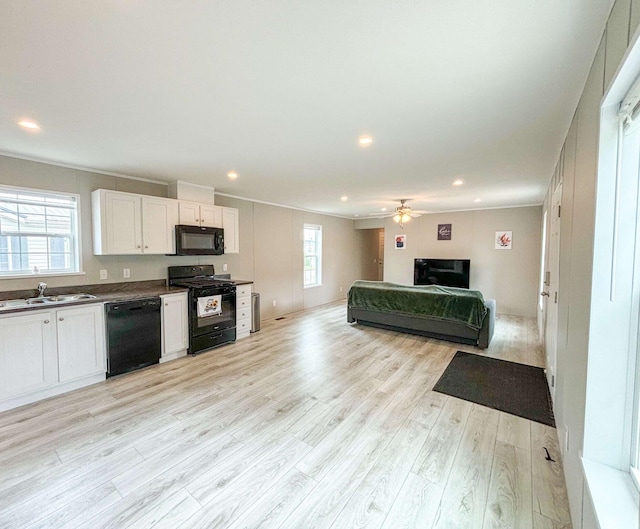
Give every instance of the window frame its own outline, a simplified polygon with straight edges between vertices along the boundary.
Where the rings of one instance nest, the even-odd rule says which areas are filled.
[[[303,287],[304,289],[322,286],[322,248],[323,244],[322,231],[322,225],[316,224],[309,224],[305,223],[303,226],[302,248],[303,252]],[[317,232],[315,243],[315,253],[313,254],[316,258],[316,264],[315,283],[306,283],[306,266],[305,261],[309,256],[306,252],[306,246],[307,240],[305,234],[306,230],[313,230]]]
[[[81,206],[81,198],[79,194],[53,190],[0,184],[0,192],[12,193],[37,196],[45,198],[68,200],[75,203],[75,210],[71,217],[70,256],[71,268],[62,270],[46,269],[35,271],[21,270],[14,272],[0,271],[0,281],[5,280],[36,277],[52,277],[63,276],[86,275],[83,270],[81,220],[82,213]],[[29,255],[20,253],[19,255]]]

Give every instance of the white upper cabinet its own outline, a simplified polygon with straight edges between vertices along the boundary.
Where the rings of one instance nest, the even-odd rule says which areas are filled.
[[[191,202],[180,201],[179,206],[179,216],[180,224],[207,227],[222,227],[222,208],[220,207],[208,204],[202,204]]]
[[[96,221],[95,216],[96,210],[93,193],[92,198],[94,220],[94,254],[135,254],[142,253],[142,220],[141,201],[138,195],[108,191],[104,191],[97,195],[98,203],[97,213],[101,218],[98,224],[101,229],[100,237],[96,237]],[[96,240],[102,243],[100,251],[95,247]]]
[[[142,229],[143,253],[158,254],[170,254],[175,253],[175,228],[178,218],[178,205],[176,201],[170,199],[142,196]]]
[[[222,226],[224,230],[224,245],[225,243],[224,253],[239,253],[239,227],[238,222],[239,220],[238,209],[232,208],[222,207]]]
[[[210,205],[200,205],[201,226],[206,227],[210,227],[223,228],[223,208],[218,206]]]
[[[175,228],[177,224],[194,226],[223,228],[225,232],[225,253],[239,253],[238,226],[238,209],[194,202],[100,189],[92,192],[93,241],[94,255],[161,254],[175,254]]]
[[[106,190],[97,190],[92,192],[92,207],[94,246],[94,255],[157,254],[175,254],[175,226],[178,221],[178,203],[174,200]]]

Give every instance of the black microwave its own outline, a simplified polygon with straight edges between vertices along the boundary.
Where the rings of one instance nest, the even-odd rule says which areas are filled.
[[[176,241],[176,255],[222,255],[224,252],[224,232],[223,228],[204,227],[184,225],[175,225]]]

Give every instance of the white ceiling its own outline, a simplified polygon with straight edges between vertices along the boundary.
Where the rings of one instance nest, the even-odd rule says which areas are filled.
[[[204,0],[0,1],[0,151],[97,170],[166,181],[181,180],[212,186],[223,193],[333,214],[366,216],[405,197],[416,210],[443,211],[541,203],[613,0]],[[39,122],[42,130],[30,133],[15,125],[25,117]],[[366,133],[376,139],[368,149],[359,146],[356,139]],[[232,169],[240,175],[234,182],[225,176]],[[465,181],[459,188],[450,185],[457,177]]]

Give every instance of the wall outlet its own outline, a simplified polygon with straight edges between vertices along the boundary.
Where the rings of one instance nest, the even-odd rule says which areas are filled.
[[[272,302],[273,307],[276,307],[277,305],[277,301],[274,299]]]
[[[339,288],[339,292],[342,293],[343,292],[343,288],[341,285]]]
[[[106,269],[101,269],[99,272],[100,280],[104,280],[108,279],[108,274]]]
[[[129,268],[124,268],[123,271],[123,278],[129,278],[131,277],[130,270]]]
[[[223,264],[223,272],[227,272],[228,270],[228,266],[225,262],[225,264]]]

